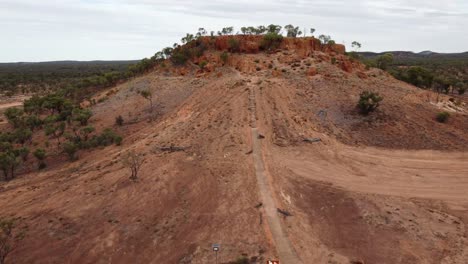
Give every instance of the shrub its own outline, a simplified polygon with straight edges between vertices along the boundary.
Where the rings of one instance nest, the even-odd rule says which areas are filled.
[[[131,170],[131,174],[130,179],[133,180],[137,180],[139,171],[145,160],[144,155],[140,153],[138,153],[133,150],[132,150],[128,152],[122,157],[122,160],[123,164]]]
[[[229,54],[227,52],[223,52],[220,56],[220,58],[223,62],[225,65],[227,62]]]
[[[38,148],[32,153],[39,162],[38,167],[40,169],[42,169],[46,167],[46,165],[44,161],[46,157],[46,151],[44,149]]]
[[[268,51],[275,50],[280,46],[283,38],[283,36],[277,33],[267,33],[263,38],[261,43],[260,48],[264,50],[270,50]]]
[[[369,91],[365,91],[360,94],[360,97],[358,103],[358,107],[361,113],[365,115],[369,114],[371,112],[375,111],[375,110],[379,105],[379,103],[384,99],[379,94],[374,92]]]
[[[468,87],[464,87],[466,86],[462,87],[458,87],[457,90],[459,95],[463,95],[468,89]]]
[[[17,128],[21,126],[23,122],[24,111],[20,109],[16,108],[9,108],[5,110],[4,114],[5,116],[8,120],[11,125],[13,125],[13,127]]]
[[[204,61],[200,62],[200,65],[199,66],[201,70],[205,70],[204,69],[208,63],[206,62],[208,61]]]
[[[73,119],[74,121],[78,121],[81,124],[79,125],[86,126],[88,122],[92,115],[92,112],[88,109],[83,109],[75,108],[73,111]]]
[[[116,143],[118,142],[120,137],[112,130],[110,129],[105,129],[102,133],[102,134],[94,138],[94,140],[96,144],[96,146],[108,146],[114,143]],[[120,139],[120,143],[122,140]]]
[[[122,116],[120,115],[116,117],[115,120],[115,124],[119,126],[123,126],[124,122],[124,120]]]
[[[170,58],[173,64],[177,66],[185,65],[185,63],[189,60],[190,56],[187,51],[183,50],[174,51],[174,52]]]
[[[230,39],[229,37],[228,44],[228,50],[231,52],[239,52],[240,50],[240,44],[239,40],[236,39],[232,37]]]
[[[9,180],[14,178],[15,176],[15,171],[20,163],[20,162],[14,152],[10,149],[5,151],[0,152],[0,170],[2,170],[4,175],[4,179],[8,181]]]
[[[65,142],[63,146],[63,148],[64,152],[68,154],[70,160],[72,161],[77,159],[76,154],[78,150],[78,145],[73,142]]]
[[[445,111],[441,112],[439,112],[436,117],[437,121],[441,123],[446,123],[448,120],[450,116],[450,113],[449,113]]]

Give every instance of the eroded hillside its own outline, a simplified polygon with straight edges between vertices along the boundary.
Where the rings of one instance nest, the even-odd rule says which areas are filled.
[[[80,160],[70,163],[58,163],[41,172],[31,171],[12,181],[0,185],[1,216],[14,218],[25,235],[8,258],[13,263],[213,263],[215,256],[210,245],[221,243],[220,263],[229,263],[246,256],[250,263],[264,263],[265,259],[278,258],[287,263],[465,263],[468,258],[466,224],[468,220],[468,155],[468,128],[466,99],[456,97],[452,103],[450,97],[421,90],[396,80],[380,70],[369,69],[345,56],[342,46],[323,46],[314,39],[284,39],[276,50],[260,52],[260,36],[240,37],[239,52],[231,52],[224,59],[221,55],[229,50],[228,38],[216,38],[202,56],[188,62],[186,66],[174,67],[167,61],[146,74],[95,96],[100,103],[90,106],[94,114],[91,121],[98,129],[114,125],[116,115],[121,115],[125,122],[118,132],[124,136],[123,144],[79,153]],[[378,92],[385,98],[377,111],[367,116],[361,116],[355,108],[359,95],[364,89]],[[130,150],[145,154],[145,160],[137,181],[129,180],[130,171],[122,162],[122,156]],[[442,108],[453,113],[446,124],[437,123],[435,116]],[[139,94],[146,90],[151,90],[156,110],[150,114],[148,101]]]

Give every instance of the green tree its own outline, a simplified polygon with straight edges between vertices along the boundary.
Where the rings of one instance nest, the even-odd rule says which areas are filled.
[[[240,50],[240,44],[239,40],[235,39],[237,38],[232,37],[230,39],[229,37],[228,44],[228,50],[231,52],[239,52]]]
[[[73,161],[77,159],[77,154],[76,156],[78,149],[78,145],[73,142],[65,142],[63,146],[63,149],[65,153],[69,156],[70,161]]]
[[[297,37],[297,36],[302,34],[302,31],[300,31],[299,27],[294,27],[294,26],[290,24],[288,25],[287,25],[283,28],[285,29],[287,33],[287,37],[293,37],[293,38]]]
[[[358,41],[353,41],[352,43],[352,47],[356,53],[362,46],[361,43],[357,42]]]
[[[88,120],[91,118],[92,114],[91,110],[87,109],[86,109],[77,108],[73,109],[73,120],[79,122],[81,126],[85,126],[88,124]]]
[[[41,127],[41,126],[43,123],[41,119],[35,114],[29,114],[25,119],[25,124],[29,129],[33,131],[35,129]]]
[[[446,123],[448,120],[450,116],[450,113],[449,113],[445,111],[441,112],[439,112],[436,117],[436,120],[441,123]]]
[[[331,42],[331,37],[328,35],[323,35],[323,34],[319,36],[319,40],[320,40],[322,44],[326,45],[329,44],[330,40]]]
[[[361,113],[365,115],[369,114],[371,112],[375,111],[379,105],[379,103],[384,99],[379,94],[374,92],[369,91],[365,91],[360,94],[360,97],[358,103],[358,107]]]
[[[203,28],[199,28],[197,33],[196,36],[199,37],[205,36],[207,35],[207,31]]]
[[[188,43],[194,40],[195,39],[193,34],[191,34],[187,33],[185,37],[183,37],[181,41],[182,41],[183,45],[184,44]]]
[[[46,157],[46,151],[40,147],[33,152],[34,157],[38,160],[38,168],[41,169],[45,168],[46,166],[46,165],[44,161]]]
[[[64,134],[66,126],[67,125],[63,122],[61,122],[57,124],[50,124],[46,125],[44,131],[46,135],[47,136],[51,137],[56,138],[59,146],[60,146],[61,142],[60,141],[60,137]]]
[[[80,130],[80,134],[82,135],[84,141],[87,141],[89,137],[89,135],[95,131],[95,128],[91,126],[87,126],[85,127]]]
[[[13,151],[2,151],[4,152],[0,152],[0,170],[2,170],[4,177],[6,181],[13,179],[15,176],[15,171],[20,162],[17,158],[17,157]]]
[[[150,105],[150,113],[154,112],[153,111],[153,101],[152,92],[149,90],[144,90],[140,92],[140,95],[147,100],[148,100],[148,101]]]
[[[17,128],[13,133],[15,141],[16,142],[23,145],[24,144],[29,141],[31,141],[33,133],[32,132],[29,128]]]
[[[314,32],[315,34],[316,29],[312,28],[310,28],[310,32],[313,37]]]
[[[271,24],[267,26],[267,33],[275,34],[279,34],[282,28],[280,25],[277,25]]]
[[[220,31],[218,31],[218,35],[222,36],[223,35],[231,35],[233,33],[234,29],[232,26],[230,27],[221,28],[223,29]]]
[[[467,90],[468,89],[468,85],[461,83],[463,82],[458,82],[455,86],[456,89],[459,95],[463,95]]]
[[[387,53],[383,55],[382,55],[377,58],[377,67],[383,70],[386,70],[391,63],[392,63],[394,58],[392,53]]]
[[[281,45],[283,37],[282,35],[275,33],[268,33],[264,35],[261,43],[261,47],[263,50],[267,50],[271,51],[277,49]]]
[[[220,58],[223,62],[223,64],[226,64],[228,59],[229,55],[227,52],[223,52],[222,54],[221,52]]]
[[[24,111],[20,109],[16,108],[9,108],[5,110],[4,114],[8,121],[13,127],[17,128],[23,125],[23,123]]]
[[[27,161],[30,152],[28,148],[26,147],[21,147],[14,150],[15,156],[21,158],[22,161]]]

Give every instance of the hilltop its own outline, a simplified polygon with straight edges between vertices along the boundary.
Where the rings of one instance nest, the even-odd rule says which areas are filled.
[[[264,263],[267,259],[278,258],[287,263],[465,263],[468,258],[467,241],[468,205],[467,187],[468,110],[466,97],[444,95],[421,89],[395,79],[385,71],[368,67],[347,55],[344,46],[330,42],[324,43],[315,38],[268,38],[263,35],[235,35],[197,38],[144,62],[147,66],[135,69],[139,74],[88,96],[81,105],[94,113],[88,121],[99,131],[111,126],[123,139],[122,144],[78,151],[79,160],[67,162],[61,153],[47,157],[47,168],[38,172],[32,160],[15,180],[0,183],[0,216],[13,218],[25,235],[7,258],[18,263],[47,262],[96,263],[212,263],[215,259],[211,244],[220,243],[219,263]],[[379,107],[368,115],[361,115],[356,106],[363,91],[373,91],[383,97]],[[136,181],[129,180],[130,171],[121,160],[131,150],[146,158]],[[437,122],[437,114],[443,111],[451,112],[446,123]],[[42,147],[43,135],[32,140]],[[115,124],[118,116],[123,118],[123,126]]]

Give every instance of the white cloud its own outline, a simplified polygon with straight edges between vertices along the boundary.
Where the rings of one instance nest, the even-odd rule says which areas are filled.
[[[363,0],[353,1],[299,0],[295,1],[277,0],[264,1],[260,0],[236,0],[200,1],[178,0],[169,1],[153,0],[64,0],[60,1],[48,0],[0,0],[0,26],[2,30],[2,40],[0,44],[0,61],[30,61],[76,59],[80,60],[103,59],[134,59],[150,56],[155,52],[178,41],[187,32],[194,32],[199,26],[212,30],[217,30],[224,26],[234,26],[238,29],[242,26],[268,24],[272,23],[284,25],[290,23],[304,27],[315,27],[318,34],[329,34],[339,42],[351,43],[354,39],[363,43],[363,49],[376,51],[395,50],[410,50],[419,51],[428,49],[441,52],[452,52],[467,51],[468,37],[465,30],[468,26],[468,3],[461,0],[434,1],[430,0]]]

